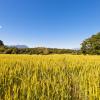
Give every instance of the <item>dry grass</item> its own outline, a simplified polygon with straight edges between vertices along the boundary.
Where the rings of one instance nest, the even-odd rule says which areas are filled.
[[[26,55],[0,55],[0,100],[100,100],[100,56],[92,56],[74,55],[53,55],[43,56],[32,55],[34,56]]]

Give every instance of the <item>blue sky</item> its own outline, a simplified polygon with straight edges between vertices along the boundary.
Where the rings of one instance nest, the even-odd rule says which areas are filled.
[[[80,47],[80,43],[86,38],[90,37],[91,35],[96,33],[100,31],[100,0],[0,0],[0,39],[3,40],[6,45],[21,44],[25,44],[29,46],[30,47],[43,46],[47,47],[64,48],[78,48]]]

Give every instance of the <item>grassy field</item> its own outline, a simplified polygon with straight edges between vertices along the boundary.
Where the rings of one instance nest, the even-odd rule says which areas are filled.
[[[0,100],[100,100],[100,56],[96,56],[70,55],[49,55],[45,56],[41,55],[0,55]]]

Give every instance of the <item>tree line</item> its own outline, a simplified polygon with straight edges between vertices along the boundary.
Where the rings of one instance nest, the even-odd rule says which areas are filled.
[[[93,54],[98,55],[100,55],[100,32],[96,33],[98,34],[93,35],[87,39],[86,39],[81,43],[81,47],[80,50],[67,49],[63,49],[51,48],[40,47],[34,48],[23,48],[9,47],[4,45],[3,41],[0,40],[0,54],[41,54],[45,55],[52,54],[89,54],[93,55],[91,54],[95,55]]]
[[[77,50],[68,49],[64,49],[50,48],[43,47],[29,48],[23,48],[9,47],[4,45],[3,41],[0,40],[0,54],[41,54],[45,55],[52,54],[71,54],[69,53],[73,54],[77,54],[80,52]]]

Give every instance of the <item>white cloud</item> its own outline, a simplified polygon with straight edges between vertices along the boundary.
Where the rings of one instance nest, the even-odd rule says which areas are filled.
[[[3,28],[0,24],[0,29],[2,29]]]

